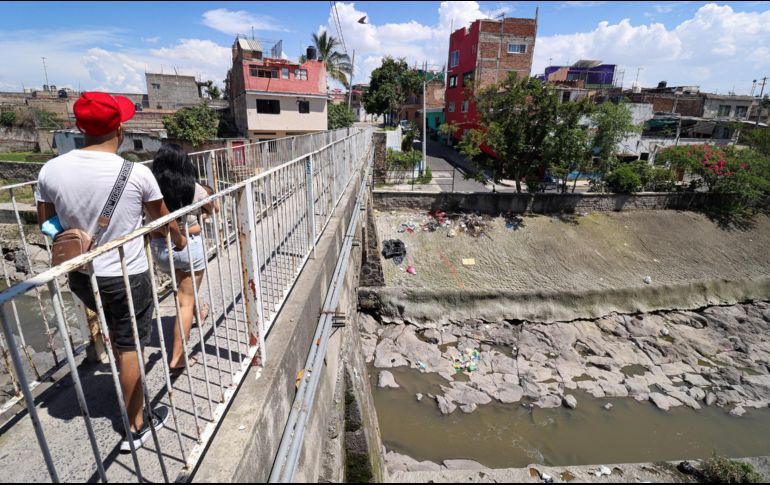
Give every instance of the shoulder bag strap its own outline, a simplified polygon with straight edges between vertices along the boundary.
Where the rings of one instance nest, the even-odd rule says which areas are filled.
[[[96,233],[94,234],[93,241],[94,247],[98,242],[99,236],[107,228],[130,177],[134,163],[124,159],[124,161],[116,181],[97,221],[98,225]]]

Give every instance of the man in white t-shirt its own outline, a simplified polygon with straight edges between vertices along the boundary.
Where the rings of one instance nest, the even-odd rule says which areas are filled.
[[[64,229],[77,228],[97,236],[94,244],[98,246],[131,233],[142,225],[144,213],[150,221],[168,214],[161,192],[151,171],[141,164],[132,164],[130,174],[106,228],[98,232],[98,220],[122,170],[124,159],[116,154],[124,136],[123,123],[134,115],[135,107],[128,98],[97,92],[84,92],[73,106],[78,129],[86,136],[84,148],[66,153],[47,162],[39,174],[36,196],[38,207],[38,220],[40,224],[57,215]],[[138,360],[144,356],[136,349],[123,272],[118,249],[94,259],[93,266],[112,343],[120,372],[120,380],[131,431],[121,444],[121,452],[130,452],[129,439],[139,448],[151,435],[151,428],[160,429],[168,418],[168,409],[161,406],[145,414],[143,389],[141,384]],[[136,238],[123,245],[139,339],[142,349],[148,342],[152,331],[153,312],[150,274],[144,248],[143,238]],[[69,274],[70,288],[91,310],[96,311],[96,304],[88,274],[76,271]],[[168,227],[177,249],[185,248],[186,241],[175,222]]]

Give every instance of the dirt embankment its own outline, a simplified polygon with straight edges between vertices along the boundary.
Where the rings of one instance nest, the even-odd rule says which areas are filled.
[[[728,225],[694,212],[662,211],[616,213],[599,213],[566,217],[533,216],[525,218],[525,227],[518,230],[507,229],[504,218],[491,218],[485,235],[473,237],[462,232],[457,222],[432,232],[419,229],[427,216],[418,211],[377,213],[377,230],[380,240],[402,239],[407,247],[406,257],[400,266],[387,259],[383,264],[386,287],[375,290],[362,289],[362,303],[381,314],[416,320],[456,320],[478,317],[488,320],[514,319],[548,322],[600,317],[613,312],[632,313],[660,310],[693,309],[713,305],[770,299],[770,216],[756,216],[748,225]],[[417,227],[416,232],[399,232],[401,224],[413,222]],[[414,266],[416,274],[407,273],[407,266]],[[458,233],[449,238],[451,228]]]

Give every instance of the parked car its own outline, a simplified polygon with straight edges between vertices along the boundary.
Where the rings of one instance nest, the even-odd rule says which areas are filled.
[[[410,126],[410,121],[408,120],[402,120],[399,122],[399,126],[400,126],[402,130],[408,130]]]

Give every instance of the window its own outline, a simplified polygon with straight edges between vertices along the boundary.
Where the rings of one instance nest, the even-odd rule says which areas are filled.
[[[281,68],[281,79],[289,79],[289,68],[287,67],[283,67],[285,68]]]
[[[455,67],[460,64],[459,63],[460,54],[459,50],[452,52],[450,58],[450,67]]]
[[[160,84],[156,83],[152,83],[152,88],[156,90],[159,90],[160,88]]]
[[[463,100],[461,106],[461,112],[466,113],[468,112],[468,108],[469,104],[468,100]]]
[[[295,69],[295,79],[300,80],[307,80],[307,70],[303,69]]]
[[[457,76],[450,76],[449,81],[449,87],[452,88],[457,86]]]
[[[642,152],[640,156],[640,160],[647,161],[649,161],[650,152]]]
[[[448,111],[451,113],[455,112],[455,104],[454,102],[450,102],[448,105]]]
[[[278,77],[278,73],[276,69],[258,69],[258,73],[257,77],[262,78],[276,78]]]
[[[564,91],[562,94],[562,103],[566,103],[570,101],[570,92],[568,91]]]
[[[143,141],[140,139],[135,139],[134,141],[133,139],[134,151],[143,151],[144,149],[143,145]]]
[[[280,114],[280,100],[267,100],[259,99],[256,101],[257,107],[257,112],[261,114]]]
[[[304,114],[309,114],[310,112],[310,105],[309,101],[298,101],[299,113]]]
[[[471,72],[465,73],[463,75],[463,87],[468,87],[471,82],[473,81],[474,77],[474,73],[472,70]]]
[[[730,115],[731,110],[731,106],[729,105],[721,105],[719,106],[718,115],[720,117],[729,117]]]
[[[524,44],[517,44],[509,43],[508,46],[508,51],[506,51],[510,54],[522,54],[526,53],[526,45]]]
[[[737,106],[736,108],[735,117],[738,118],[745,118],[747,115],[748,111],[748,107],[744,106]]]
[[[250,76],[256,77],[258,74],[258,69],[257,65],[249,65],[249,72]]]

